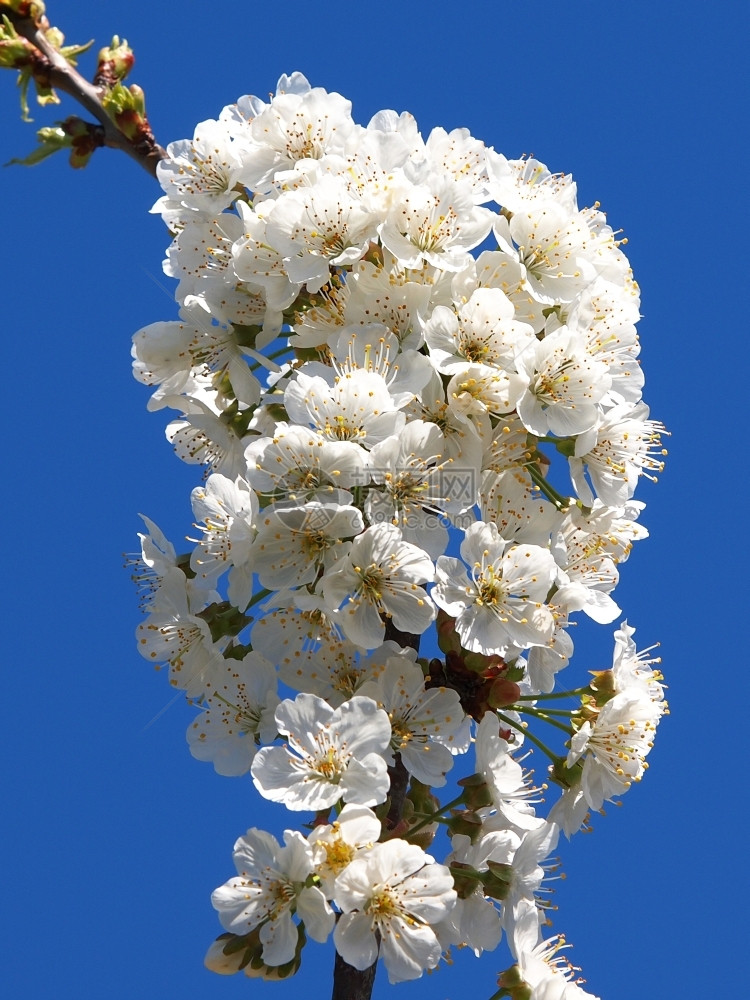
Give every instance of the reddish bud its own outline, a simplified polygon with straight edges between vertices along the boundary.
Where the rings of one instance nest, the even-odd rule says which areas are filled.
[[[114,36],[110,46],[102,48],[99,52],[97,70],[93,81],[95,86],[102,86],[110,88],[127,76],[135,62],[135,57],[126,40],[120,41],[119,36]]]
[[[443,653],[458,653],[461,649],[459,637],[455,629],[455,620],[449,616],[440,608],[437,615],[436,626],[438,645],[440,649]]]
[[[494,709],[504,708],[515,704],[520,695],[520,688],[518,684],[503,677],[498,677],[493,681],[487,697],[488,704]]]

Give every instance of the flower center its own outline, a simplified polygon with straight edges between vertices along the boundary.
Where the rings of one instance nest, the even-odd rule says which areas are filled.
[[[326,853],[326,859],[328,867],[333,871],[337,873],[343,870],[350,862],[354,857],[355,852],[353,847],[338,837],[333,843],[327,843],[323,845]]]
[[[496,608],[502,604],[505,598],[505,592],[502,582],[501,576],[496,574],[495,566],[490,565],[484,567],[482,574],[477,581],[477,587],[478,595],[475,602],[481,606],[487,606],[492,608]],[[479,563],[476,568],[481,569]]]
[[[367,600],[376,604],[380,603],[382,599],[382,587],[384,575],[380,567],[376,563],[372,563],[365,569],[360,571],[360,594]]]

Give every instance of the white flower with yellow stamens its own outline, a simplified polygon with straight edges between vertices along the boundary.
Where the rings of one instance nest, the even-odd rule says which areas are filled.
[[[282,422],[277,425],[273,437],[262,437],[251,442],[244,453],[247,463],[247,480],[256,492],[268,495],[278,502],[304,503],[314,500],[346,504],[351,502],[352,494],[347,489],[353,485],[361,485],[366,482],[367,452],[352,441],[331,441],[311,428],[295,426]]]
[[[586,721],[571,739],[567,762],[567,767],[572,767],[580,758],[584,758],[580,787],[590,809],[600,810],[604,801],[625,793],[633,782],[640,781],[648,765],[645,760],[651,749],[657,725],[664,710],[663,703],[654,700],[638,685],[617,694],[604,705],[592,721]]]
[[[453,765],[453,754],[466,752],[470,744],[470,721],[462,709],[459,696],[456,691],[441,687],[425,688],[425,677],[420,667],[402,656],[388,658],[384,668],[358,690],[360,695],[372,697],[388,714],[392,728],[391,750],[399,754],[406,769],[424,784],[439,787],[445,785],[445,776]]]
[[[622,402],[608,411],[599,426],[580,436],[575,444],[575,456],[570,459],[571,478],[584,504],[592,505],[594,497],[584,475],[584,465],[595,491],[604,504],[619,507],[632,497],[640,475],[656,481],[656,475],[663,470],[666,451],[662,446],[661,435],[667,433],[662,423],[648,418],[649,408],[642,402],[634,406]]]
[[[392,619],[394,626],[402,632],[421,635],[434,619],[436,612],[434,605],[422,586],[434,578],[434,565],[428,555],[420,548],[404,541],[400,529],[392,524],[378,524],[370,527],[354,539],[350,551],[323,580],[323,595],[331,610],[341,609],[336,621],[351,641],[369,650],[382,644],[385,634],[385,617]]]
[[[377,216],[365,210],[361,202],[351,197],[344,178],[324,175],[313,185],[282,193],[277,202],[266,229],[267,242],[283,256],[288,276],[293,283],[305,283],[308,291],[316,292],[330,280],[330,265],[351,265],[365,255],[376,234]]]
[[[437,561],[436,582],[432,595],[439,607],[456,620],[456,628],[464,648],[470,651],[504,656],[510,651],[518,651],[547,642],[554,634],[555,618],[545,600],[558,571],[550,551],[537,545],[509,545],[501,538],[495,525],[478,522],[468,528],[461,546],[462,560],[442,555]]]
[[[304,921],[306,932],[316,941],[325,942],[333,927],[336,918],[319,887],[305,884],[313,871],[312,848],[299,832],[287,830],[284,835],[285,846],[281,846],[271,834],[253,827],[235,843],[233,855],[238,874],[212,893],[212,903],[225,930],[238,935],[246,934],[259,926],[263,961],[270,966],[283,965],[294,957],[298,943],[298,929],[292,918],[294,913]]]
[[[510,400],[523,424],[533,434],[542,437],[550,432],[560,436],[579,435],[597,426],[601,416],[600,401],[610,388],[611,380],[606,364],[588,353],[583,335],[562,327],[540,341],[534,340],[516,357],[517,374],[510,376]]]
[[[406,184],[402,195],[391,207],[385,222],[378,229],[381,241],[405,269],[420,269],[425,263],[449,272],[460,272],[470,260],[468,252],[483,241],[492,228],[493,216],[489,210],[474,206],[470,189],[457,183],[450,175],[433,171],[406,189]]]
[[[287,746],[262,748],[253,761],[251,772],[256,788],[266,799],[284,803],[288,809],[299,811],[328,809],[340,800],[368,806],[384,802],[390,785],[384,754],[391,738],[391,727],[387,715],[372,699],[355,696],[335,710],[316,695],[302,693],[294,700],[284,700],[276,710],[275,717],[279,732],[287,738]]]
[[[349,544],[343,539],[349,539],[363,531],[364,523],[360,511],[351,506],[312,502],[300,507],[286,507],[264,511],[259,520],[258,531],[254,544],[255,570],[262,586],[274,590],[297,587],[315,582],[319,574],[327,572],[346,552]]]
[[[224,660],[205,681],[205,693],[200,705],[201,711],[189,727],[186,734],[191,753],[198,760],[211,761],[218,775],[237,776],[247,773],[257,750],[256,740],[268,743],[275,738],[277,731],[274,712],[279,702],[276,671],[272,664],[258,652],[252,650],[240,661],[230,657]]]
[[[443,951],[432,926],[445,918],[455,905],[456,894],[449,868],[436,864],[418,847],[399,839],[392,839],[384,843],[376,843],[366,856],[352,861],[336,880],[334,900],[343,912],[336,926],[334,939],[337,951],[348,964],[359,970],[368,968],[382,955],[391,983],[418,978],[424,970],[435,968]]]
[[[328,899],[333,897],[335,879],[351,862],[371,848],[381,835],[381,822],[368,807],[358,805],[346,804],[333,823],[316,826],[308,836],[308,840],[312,847],[315,872]]]
[[[213,586],[224,572],[229,571],[229,595],[233,603],[243,611],[252,596],[251,549],[258,509],[257,497],[240,476],[234,482],[219,473],[209,476],[204,486],[194,488],[191,497],[193,512],[203,536],[199,541],[191,556],[191,568],[204,586]]]
[[[425,335],[431,358],[441,372],[451,375],[461,371],[468,364],[481,364],[498,367],[510,372],[515,369],[514,360],[517,354],[534,340],[534,331],[532,327],[516,320],[514,306],[500,288],[476,288],[466,303],[455,310],[439,305],[435,307],[425,327]]]
[[[401,433],[375,446],[370,453],[370,475],[377,488],[369,490],[365,508],[370,523],[390,523],[400,527],[405,540],[421,548],[433,559],[443,554],[448,544],[448,531],[444,524],[446,512],[457,512],[470,508],[476,499],[476,480],[472,470],[459,469],[453,474],[450,460],[443,460],[444,436],[438,425],[418,420],[410,420]],[[461,488],[462,495],[452,497]],[[466,478],[471,480],[467,490]]]

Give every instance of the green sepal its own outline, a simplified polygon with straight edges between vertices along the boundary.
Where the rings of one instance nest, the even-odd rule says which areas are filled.
[[[262,978],[266,980],[280,980],[288,978],[295,974],[299,970],[301,963],[301,952],[307,940],[302,923],[297,926],[298,940],[294,956],[289,962],[279,966],[269,966],[262,960],[262,946],[259,936],[262,923],[241,939],[247,950],[240,963],[238,971],[244,970],[246,975],[252,978]]]
[[[285,406],[280,402],[268,402],[264,404],[267,412],[270,417],[277,422],[288,421],[289,419]]]
[[[17,82],[20,91],[19,96],[21,111],[21,117],[24,122],[33,122],[29,112],[28,92],[30,83],[34,80],[37,103],[43,106],[50,104],[59,104],[60,100],[52,89],[39,83],[33,76],[33,66],[29,65],[20,70]]]
[[[581,779],[583,766],[583,760],[579,759],[572,767],[568,767],[565,758],[559,758],[549,768],[549,776],[551,780],[563,788],[566,789],[572,788],[579,784]]]
[[[503,996],[512,998],[512,1000],[530,1000],[534,993],[523,978],[519,966],[515,964],[500,974],[497,981],[500,991],[495,997],[499,997]]]
[[[192,567],[190,562],[191,558],[191,553],[182,553],[176,557],[175,563],[177,567],[183,572],[187,579],[191,579],[195,578],[196,574]]]
[[[613,671],[610,669],[601,671],[591,671],[593,679],[590,685],[592,699],[597,708],[601,709],[607,702],[613,698],[616,693],[616,684]]]
[[[0,24],[0,68],[19,69],[29,65],[32,58],[32,50],[29,42],[17,33],[14,26],[7,16],[3,14]]]
[[[513,876],[513,870],[511,865],[501,863],[492,861],[487,861],[488,871],[484,873],[482,879],[485,895],[497,900],[501,901],[507,898],[511,887]]]
[[[256,407],[254,406],[240,408],[240,404],[235,398],[226,409],[222,411],[219,418],[221,422],[231,429],[236,435],[240,439],[246,435]],[[225,396],[229,395],[225,392],[226,386],[222,385],[222,391]]]
[[[445,824],[449,831],[451,836],[458,834],[462,834],[469,837],[470,841],[474,843],[481,833],[483,822],[481,817],[473,811],[466,810],[455,814],[447,820]]]
[[[557,451],[566,458],[573,458],[575,453],[576,439],[571,437],[565,437],[554,440],[554,445]]]
[[[248,347],[254,349],[258,335],[263,331],[263,326],[254,324],[250,325],[232,324],[232,327],[238,346],[243,347]]]
[[[471,897],[474,893],[482,880],[481,875],[472,866],[459,862],[452,862],[449,866],[455,889],[459,898],[464,899]]]
[[[249,624],[253,621],[252,617],[245,615],[227,601],[214,603],[199,613],[197,617],[202,618],[207,624],[210,630],[212,639],[215,642],[224,637],[235,637]]]
[[[524,667],[519,664],[517,660],[513,660],[507,667],[505,674],[507,680],[518,682],[524,678],[526,672]]]
[[[226,942],[223,947],[222,950],[225,955],[229,955],[234,954],[247,948],[249,935],[236,935],[229,933],[221,935],[216,939],[219,940],[226,938]]]
[[[401,820],[410,826],[417,825],[423,816],[437,813],[440,809],[440,803],[438,799],[432,792],[429,786],[412,777],[404,802],[401,815]],[[420,847],[424,850],[428,849],[434,839],[437,827],[437,821],[427,825],[422,826],[413,833],[409,830],[402,834],[403,839]]]
[[[226,650],[225,648],[223,655],[225,659],[234,659],[240,661],[244,659],[252,650],[252,646],[249,644],[243,644],[239,643],[230,645]]]
[[[476,773],[467,777],[458,780],[457,784],[463,788],[463,800],[472,811],[492,805],[493,800],[491,791],[485,779],[481,774]]]
[[[321,352],[319,348],[315,347],[297,347],[295,350],[295,354],[298,361],[302,362],[315,361],[319,361],[321,357]]]
[[[59,51],[70,65],[75,66],[77,65],[76,57],[88,51],[94,45],[94,39],[90,39],[87,43],[59,47]]]

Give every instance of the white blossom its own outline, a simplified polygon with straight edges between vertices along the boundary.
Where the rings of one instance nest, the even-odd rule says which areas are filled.
[[[435,566],[423,550],[404,541],[399,528],[390,524],[376,524],[355,538],[348,553],[323,580],[323,592],[331,609],[342,608],[338,620],[347,636],[358,645],[370,649],[381,644],[385,635],[383,616],[389,617],[397,629],[405,633],[422,634],[435,617],[435,607],[422,586],[433,579]]]
[[[553,634],[555,621],[552,611],[545,601],[555,576],[554,560],[548,550],[534,545],[508,545],[499,535],[496,525],[478,522],[467,529],[461,548],[462,561],[453,557],[440,557],[437,564],[436,583],[433,593],[434,601],[456,620],[456,627],[465,649],[488,654],[496,652],[502,655],[511,648],[523,649],[546,642]]]
[[[225,122],[208,120],[196,126],[193,140],[179,140],[168,145],[166,158],[157,163],[157,178],[171,201],[197,211],[215,212],[227,207],[237,197],[234,188],[242,170],[242,158],[232,142],[231,133]]]
[[[200,703],[200,713],[187,729],[187,738],[191,753],[197,759],[212,762],[217,773],[226,776],[237,776],[247,773],[257,750],[256,741],[268,743],[275,738],[277,730],[274,713],[279,702],[276,671],[271,663],[257,651],[249,651],[242,660],[227,657],[205,682],[205,693]]]
[[[575,457],[570,460],[571,476],[582,500],[590,505],[594,497],[583,475],[585,465],[597,495],[604,503],[619,507],[632,497],[639,477],[643,475],[654,480],[664,467],[663,457],[666,453],[661,444],[661,434],[665,433],[663,425],[659,422],[648,419],[648,408],[642,402],[633,407],[626,402],[612,408],[605,416],[599,426],[578,438],[575,448]]]
[[[359,805],[375,805],[385,800],[390,784],[383,755],[391,739],[391,727],[387,715],[372,699],[356,696],[335,709],[315,695],[302,693],[294,700],[283,701],[276,710],[275,718],[279,732],[288,738],[287,747],[270,747],[261,749],[252,764],[252,777],[258,792],[272,801],[284,802],[288,809],[316,811],[330,807],[340,799]]]
[[[666,708],[663,687],[644,662],[640,660],[630,639],[632,631],[626,628],[616,634],[614,677],[616,686],[614,695],[598,710],[592,719],[586,719],[572,737],[566,763],[570,768],[582,757],[581,790],[590,810],[600,810],[604,801],[625,794],[633,782],[640,781],[648,765],[646,758],[652,749],[656,728]]]
[[[306,886],[306,880],[313,871],[312,848],[299,832],[287,830],[284,835],[285,846],[281,847],[272,835],[254,827],[235,842],[234,859],[238,874],[213,892],[212,902],[225,929],[241,935],[259,926],[263,960],[270,966],[282,965],[293,958],[297,945],[297,928],[292,918],[294,913],[304,920],[307,933],[316,941],[325,941],[333,928],[335,917],[321,890],[315,886]]]
[[[372,810],[364,806],[347,804],[342,809],[333,823],[317,825],[309,834],[308,839],[313,849],[313,860],[315,867],[315,872],[326,895],[330,900],[335,894],[335,880],[353,860],[366,854],[377,841],[381,833],[381,823]]]
[[[300,507],[284,507],[271,509],[260,518],[258,531],[254,545],[255,568],[262,586],[272,589],[301,586],[308,583],[314,583],[318,575],[331,569],[338,559],[343,558],[349,547],[345,539],[351,538],[363,531],[364,523],[360,511],[354,507],[312,502]]]
[[[468,750],[470,736],[469,723],[461,707],[459,696],[455,691],[440,687],[425,688],[425,678],[420,668],[403,657],[390,657],[373,680],[366,683],[358,690],[361,695],[371,697],[388,713],[393,733],[391,741],[391,748],[399,754],[406,769],[422,783],[436,787],[445,785],[445,776],[453,765],[453,754]]]
[[[334,933],[336,949],[345,961],[357,969],[367,969],[381,954],[391,983],[417,978],[438,963],[442,950],[432,925],[443,919],[455,904],[456,895],[448,868],[434,863],[420,848],[399,839],[376,844],[365,856],[352,861],[336,880],[334,898],[342,913]]]

